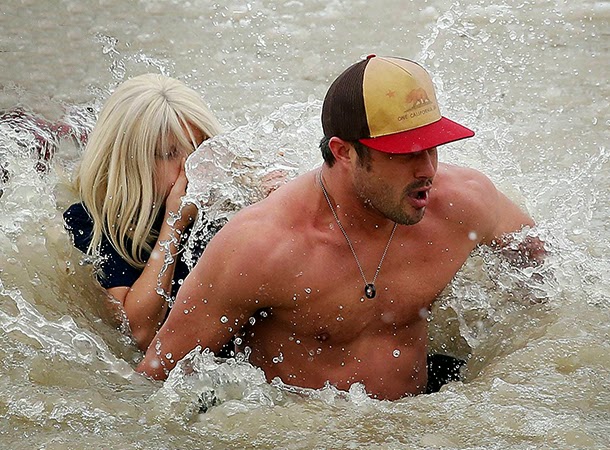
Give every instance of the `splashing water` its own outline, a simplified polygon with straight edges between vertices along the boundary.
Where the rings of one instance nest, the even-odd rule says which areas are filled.
[[[67,0],[51,8],[44,2],[28,4],[28,22],[18,1],[2,5],[13,20],[2,24],[8,38],[3,44],[2,110],[23,106],[24,117],[10,125],[0,119],[0,258],[0,370],[5,388],[0,391],[0,446],[30,448],[70,447],[137,448],[144,442],[151,448],[606,448],[610,406],[608,387],[610,318],[607,213],[610,204],[608,91],[606,84],[608,2],[502,1],[493,3],[476,0],[381,3],[326,1],[242,4],[233,0],[212,7],[199,1],[165,5],[161,2],[104,2],[103,8]],[[312,392],[267,379],[241,355],[226,362],[196,351],[179,364],[165,384],[149,382],[130,370],[142,356],[118,329],[121,321],[63,229],[61,211],[75,199],[66,180],[79,157],[81,131],[90,130],[100,103],[119,81],[146,70],[185,78],[202,92],[222,118],[242,125],[206,143],[188,160],[189,198],[206,205],[198,222],[229,219],[236,211],[266,195],[262,177],[278,170],[279,184],[319,164],[319,104],[329,82],[349,63],[371,52],[415,57],[433,73],[444,115],[473,127],[476,138],[440,149],[441,160],[480,169],[535,217],[538,225],[517,237],[540,236],[549,254],[543,266],[516,270],[490,249],[479,248],[446,289],[430,315],[430,349],[469,356],[465,383],[452,383],[436,394],[386,402],[369,399],[360,384],[343,393],[330,386]],[[40,138],[51,145],[55,154],[38,169]],[[64,135],[31,119],[67,123],[74,132]],[[13,39],[28,29],[29,39]],[[56,96],[40,103],[40,93]],[[42,112],[28,103],[45,104]],[[86,24],[96,16],[94,31]]]
[[[204,207],[198,210],[198,216],[187,244],[185,254],[192,255],[193,248],[202,237],[207,240],[206,233],[215,222],[226,220],[239,210],[258,201],[283,184],[319,164],[322,158],[316,150],[321,102],[313,99],[306,103],[283,105],[279,110],[266,117],[205,141],[186,161],[186,172],[189,183],[183,203],[190,202]]]

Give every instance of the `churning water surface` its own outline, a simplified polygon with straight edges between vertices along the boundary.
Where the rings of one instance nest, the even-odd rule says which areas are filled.
[[[610,238],[609,109],[610,3],[606,1],[515,0],[343,1],[148,1],[5,0],[0,8],[0,111],[22,109],[20,114],[0,118],[0,448],[174,448],[399,449],[406,448],[539,449],[607,448],[610,429]],[[443,112],[477,131],[475,138],[441,148],[440,160],[479,168],[535,218],[539,225],[532,232],[544,238],[550,257],[535,273],[516,270],[485,249],[477,250],[442,295],[431,317],[430,348],[469,358],[465,382],[449,384],[439,393],[391,402],[369,399],[359,385],[346,393],[330,388],[305,392],[277,383],[267,383],[262,373],[241,358],[221,365],[208,354],[190,356],[196,373],[186,376],[180,366],[165,384],[148,381],[132,370],[142,356],[122,330],[102,291],[63,228],[60,212],[76,198],[69,184],[84,141],[104,100],[121,80],[149,71],[175,76],[200,92],[228,130],[217,142],[228,151],[220,157],[211,152],[214,200],[238,208],[254,200],[257,194],[244,179],[257,179],[257,166],[244,171],[238,160],[252,155],[295,176],[319,164],[320,104],[329,82],[347,66],[368,53],[405,56],[420,61],[433,73]],[[191,196],[210,195],[196,179],[204,156],[197,154],[190,160]],[[37,161],[40,149],[56,151],[49,164]],[[61,122],[70,126],[66,134],[53,125]],[[198,413],[202,403],[211,406],[205,414]]]

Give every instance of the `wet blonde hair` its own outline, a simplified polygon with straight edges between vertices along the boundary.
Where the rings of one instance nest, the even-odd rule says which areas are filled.
[[[107,100],[92,131],[74,182],[84,204],[93,220],[92,238],[88,251],[89,255],[97,252],[104,234],[119,253],[132,267],[143,268],[146,263],[145,256],[150,253],[159,234],[152,231],[154,222],[162,211],[166,199],[156,186],[156,160],[169,152],[171,138],[175,139],[173,143],[188,149],[191,154],[198,144],[195,140],[193,130],[200,130],[206,139],[220,133],[221,126],[196,92],[177,80],[157,74],[145,74],[133,78],[121,84]]]

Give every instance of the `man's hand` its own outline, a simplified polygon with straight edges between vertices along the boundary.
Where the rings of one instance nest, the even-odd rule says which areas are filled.
[[[497,239],[492,242],[492,247],[498,249],[500,252],[513,266],[521,268],[530,267],[536,267],[542,264],[546,255],[546,251],[544,247],[544,243],[536,236],[527,236],[523,239],[519,239],[513,234],[509,234]]]

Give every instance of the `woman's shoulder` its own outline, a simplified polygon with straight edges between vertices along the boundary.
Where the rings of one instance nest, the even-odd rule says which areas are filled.
[[[93,222],[86,208],[82,202],[78,202],[73,204],[66,209],[63,214],[64,220],[68,226],[74,225],[82,223],[92,223]]]
[[[71,234],[73,238],[74,245],[82,251],[86,253],[92,237],[93,225],[93,221],[83,203],[74,203],[63,212],[64,223],[66,228]]]
[[[132,286],[141,274],[141,270],[130,266],[118,253],[114,248],[106,236],[102,235],[99,245],[93,252],[96,258],[99,258],[96,262],[99,266],[100,271],[96,273],[99,283],[106,289],[121,286]],[[74,246],[85,254],[89,253],[89,248],[93,235],[93,220],[83,203],[75,203],[66,209],[63,215],[66,228],[72,236]]]

